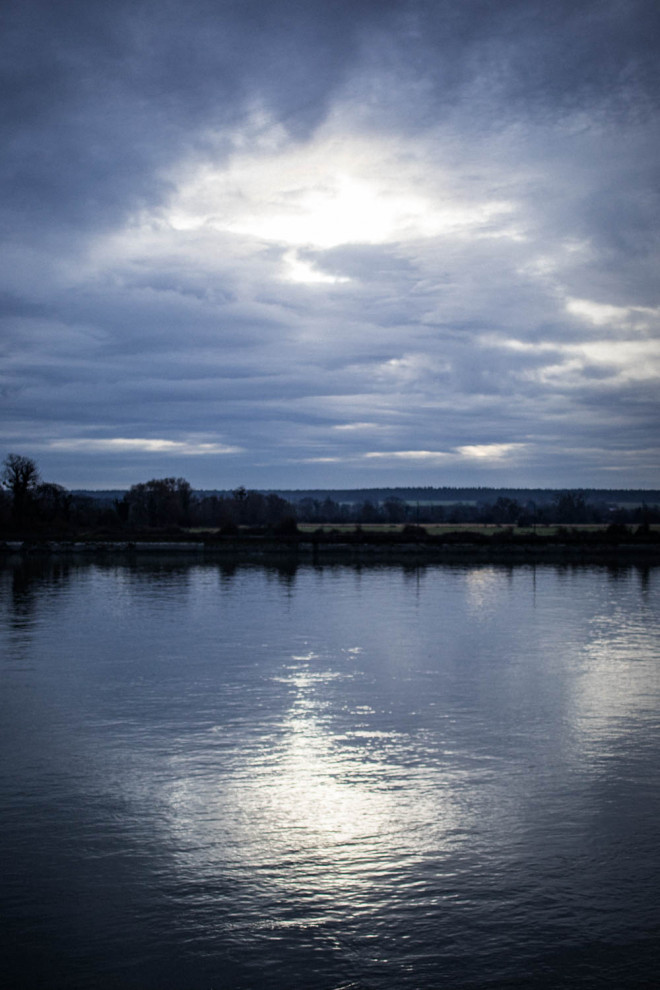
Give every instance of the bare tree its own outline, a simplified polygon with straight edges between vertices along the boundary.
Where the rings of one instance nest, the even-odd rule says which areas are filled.
[[[72,496],[62,485],[42,481],[37,487],[34,494],[36,501],[39,518],[44,522],[50,524],[67,522],[70,515]]]
[[[125,501],[128,506],[129,519],[132,524],[139,526],[161,527],[171,525],[185,526],[189,524],[190,508],[192,493],[191,485],[184,478],[164,478],[133,485],[125,497]]]
[[[10,454],[4,459],[1,480],[4,487],[10,492],[12,499],[12,515],[16,524],[21,525],[25,520],[35,492],[40,481],[39,471],[36,464],[32,459],[16,454]]]

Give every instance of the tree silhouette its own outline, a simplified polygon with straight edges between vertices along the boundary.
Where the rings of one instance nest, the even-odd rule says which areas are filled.
[[[28,516],[40,478],[36,463],[30,458],[15,454],[9,454],[3,463],[3,469],[1,479],[3,486],[10,492],[12,500],[12,516],[14,523],[18,526],[23,525]]]
[[[184,526],[189,524],[190,508],[192,490],[189,482],[182,478],[164,478],[133,485],[125,497],[125,501],[128,505],[128,518],[131,524],[138,526],[158,527],[175,525]]]

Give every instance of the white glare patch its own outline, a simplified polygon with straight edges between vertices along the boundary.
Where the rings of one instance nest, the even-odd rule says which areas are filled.
[[[350,281],[349,277],[334,276],[323,272],[317,269],[310,263],[300,258],[296,252],[292,250],[287,252],[283,258],[288,267],[287,272],[289,281],[304,283],[320,283],[331,284],[344,283]]]
[[[48,445],[48,449],[85,452],[118,452],[167,453],[171,454],[192,455],[227,454],[239,452],[242,448],[212,442],[172,441],[164,439],[136,438],[123,438],[83,438],[51,441]]]
[[[385,142],[355,137],[340,138],[327,133],[306,145],[269,150],[255,145],[250,152],[242,147],[224,168],[206,167],[180,181],[179,191],[172,201],[167,220],[177,230],[205,229],[236,233],[287,246],[326,249],[349,244],[385,244],[437,235],[512,236],[511,217],[514,205],[504,200],[474,198],[444,186],[439,172],[422,158],[402,157],[400,149]],[[294,258],[294,281],[337,281]]]
[[[395,229],[405,223],[406,219],[422,214],[424,209],[423,201],[399,196],[387,200],[377,186],[347,175],[329,174],[309,177],[310,184],[294,191],[288,203],[284,202],[283,189],[259,216],[241,218],[228,229],[280,243],[296,245],[312,245],[322,248],[329,248],[348,243],[383,243],[391,238]]]

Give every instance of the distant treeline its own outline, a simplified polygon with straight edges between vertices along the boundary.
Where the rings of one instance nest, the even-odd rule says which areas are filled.
[[[57,484],[43,481],[34,460],[12,453],[4,460],[0,492],[0,528],[5,535],[62,534],[103,531],[107,533],[199,527],[230,532],[240,526],[259,527],[285,533],[295,531],[298,523],[322,524],[438,524],[561,525],[587,523],[647,524],[660,522],[660,500],[645,502],[644,495],[658,493],[581,490],[450,489],[393,489],[319,493],[290,492],[288,498],[277,492],[260,492],[240,487],[228,492],[195,492],[184,478],[163,478],[135,484],[125,493],[74,493]]]
[[[451,505],[456,503],[467,504],[492,504],[500,497],[513,500],[523,505],[531,502],[538,506],[553,503],[557,495],[567,489],[542,488],[427,486],[405,487],[396,487],[353,489],[335,489],[317,490],[313,489],[289,490],[273,489],[277,494],[295,503],[307,498],[322,502],[328,498],[341,503],[359,504],[368,501],[375,504],[382,504],[393,497],[410,503]],[[644,502],[652,504],[660,503],[660,490],[628,489],[602,489],[580,488],[571,490],[580,492],[587,502],[600,502],[612,505],[635,505]]]

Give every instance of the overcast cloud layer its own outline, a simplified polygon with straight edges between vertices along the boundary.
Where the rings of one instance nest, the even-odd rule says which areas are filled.
[[[532,486],[659,487],[660,310],[658,177],[660,5],[654,0],[299,0],[125,0],[55,3],[15,0],[2,7],[3,207],[1,228],[2,447],[36,458],[45,477],[72,487],[121,487],[156,476],[183,475],[196,487],[329,487],[467,484]]]

